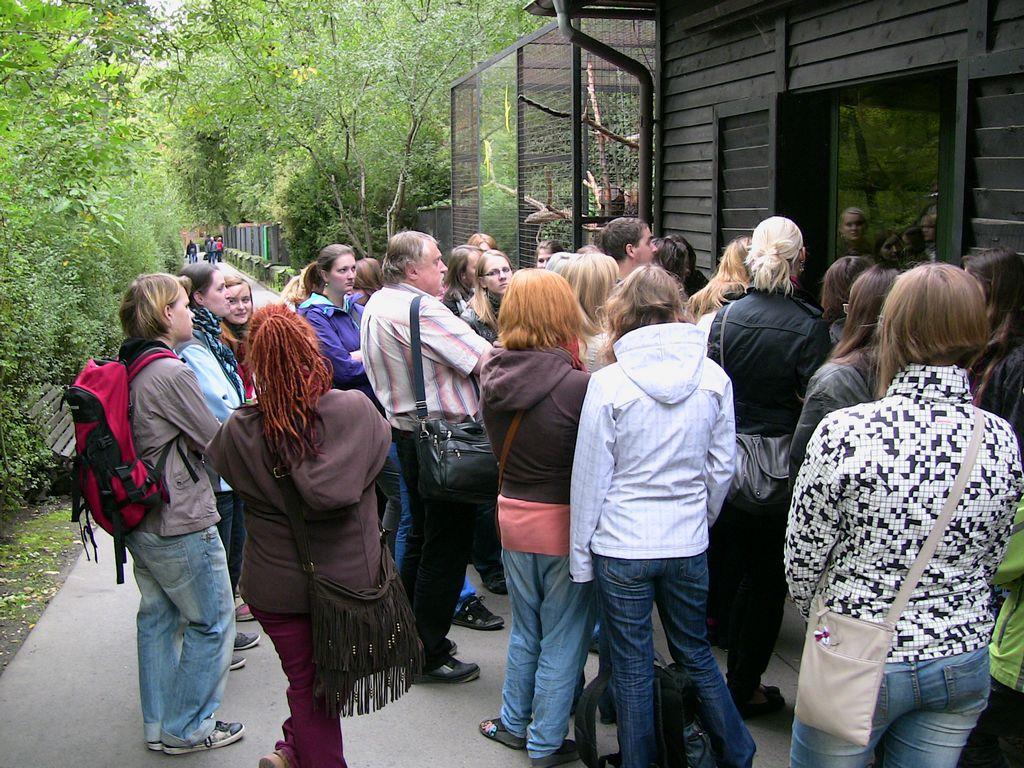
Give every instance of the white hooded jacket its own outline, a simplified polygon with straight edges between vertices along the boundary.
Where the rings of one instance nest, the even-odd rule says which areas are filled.
[[[571,497],[570,571],[573,581],[582,582],[593,580],[592,553],[623,559],[651,559],[695,556],[707,550],[708,528],[718,516],[733,477],[735,458],[735,428],[731,382],[723,370],[706,356],[706,343],[702,332],[691,323],[649,325],[626,334],[613,345],[617,362],[595,373],[591,378],[582,411],[573,466]]]

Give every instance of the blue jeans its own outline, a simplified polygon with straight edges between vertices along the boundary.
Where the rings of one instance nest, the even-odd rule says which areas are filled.
[[[955,768],[967,739],[986,705],[989,693],[989,653],[987,647],[970,653],[919,662],[886,664],[869,746],[861,747],[794,720],[791,748],[791,767],[798,768],[827,765],[831,768],[862,768],[874,760],[876,747],[881,749],[885,768]]]
[[[224,547],[227,559],[230,583],[233,595],[237,591],[242,565],[242,558],[246,534],[244,515],[244,503],[238,494],[232,491],[215,493],[217,511],[221,518],[217,525],[217,529]]]
[[[646,768],[658,759],[654,722],[653,689],[654,654],[652,608],[656,602],[673,660],[682,665],[699,690],[699,713],[714,747],[719,766],[752,766],[755,745],[737,710],[713,655],[707,637],[706,617],[708,581],[706,553],[695,556],[663,559],[631,560],[594,555],[594,565],[602,617],[601,632],[609,647],[618,723],[618,735],[623,768]]]
[[[134,561],[134,574],[141,596],[137,620],[137,638],[140,694],[146,740],[184,747],[203,741],[215,727],[214,713],[221,703],[232,653],[235,630],[234,607],[225,552],[216,528],[211,526],[202,531],[171,537],[136,530],[125,538]]]
[[[569,577],[569,558],[504,550],[502,555],[512,612],[506,671],[502,694],[501,720],[512,734],[526,737],[529,757],[542,757],[552,754],[561,746],[565,737],[578,682],[587,656],[596,610],[592,583],[573,583]]]

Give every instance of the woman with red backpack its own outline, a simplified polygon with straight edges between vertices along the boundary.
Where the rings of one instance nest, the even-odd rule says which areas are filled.
[[[222,699],[234,642],[234,608],[225,552],[216,528],[218,517],[212,489],[199,455],[220,426],[205,405],[196,374],[172,353],[153,360],[131,380],[132,432],[138,455],[154,467],[162,465],[169,501],[151,510],[125,538],[133,558],[135,579],[142,595],[137,618],[140,693],[145,738],[148,749],[177,755],[222,747],[242,738],[243,724],[219,722],[212,717]],[[146,355],[169,350],[192,337],[192,318],[184,281],[165,273],[139,276],[130,286],[120,306],[120,321],[126,337],[119,356],[130,366]]]

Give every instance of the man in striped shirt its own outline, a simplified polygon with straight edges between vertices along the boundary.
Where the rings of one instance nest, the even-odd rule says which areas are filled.
[[[409,490],[412,524],[402,565],[402,580],[412,603],[425,653],[424,673],[417,682],[460,683],[479,677],[479,665],[459,661],[452,656],[453,644],[447,638],[471,553],[477,505],[429,501],[420,497],[417,489],[418,471],[414,432],[418,423],[413,390],[409,317],[410,304],[421,295],[420,325],[425,391],[428,416],[457,422],[478,415],[479,399],[473,376],[478,374],[489,345],[441,303],[442,277],[447,270],[435,240],[425,233],[406,231],[391,237],[382,266],[385,284],[366,304],[360,331],[363,359],[369,381],[393,428],[403,475]]]

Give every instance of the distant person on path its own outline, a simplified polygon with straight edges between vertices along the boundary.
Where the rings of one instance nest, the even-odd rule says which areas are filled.
[[[212,236],[207,235],[204,241],[204,260],[210,262],[215,257],[213,252],[214,248],[213,242],[214,243]]]
[[[709,733],[718,766],[750,767],[756,747],[743,723],[711,651],[706,632],[708,581],[707,557],[708,527],[714,523],[730,486],[735,463],[735,437],[731,383],[722,368],[706,358],[704,336],[685,316],[677,279],[659,267],[649,266],[633,271],[611,296],[606,309],[615,362],[591,376],[580,419],[571,480],[570,569],[574,583],[595,582],[600,604],[602,641],[609,645],[622,768],[647,768],[658,758],[654,717],[654,648],[652,610],[656,603],[672,659],[682,665],[697,687],[701,722]]]
[[[217,434],[207,450],[215,467],[247,501],[250,545],[246,547],[242,594],[274,644],[287,680],[288,717],[274,752],[260,760],[260,768],[337,768],[345,765],[340,718],[328,712],[316,685],[320,680],[314,661],[317,643],[352,644],[357,647],[345,675],[361,681],[374,667],[373,648],[382,649],[393,639],[375,617],[388,612],[388,598],[346,610],[340,622],[315,630],[311,620],[310,585],[302,566],[277,473],[286,471],[303,503],[311,560],[321,577],[355,592],[380,586],[381,542],[373,480],[383,466],[390,443],[390,430],[385,420],[361,392],[334,390],[311,327],[279,304],[259,309],[252,322],[250,358],[257,386],[258,401],[235,412]],[[383,707],[394,693],[384,683],[367,694],[373,708]],[[341,634],[350,621],[361,628],[358,633]],[[406,601],[400,587],[389,597]]]
[[[186,247],[185,255],[186,257],[186,262],[190,264],[198,262],[198,247],[194,241],[190,239]]]
[[[206,407],[195,373],[182,362],[169,358],[152,361],[131,383],[133,437],[140,457],[156,467],[164,456],[163,474],[169,491],[169,503],[148,513],[126,539],[134,564],[135,579],[141,594],[137,623],[139,684],[146,744],[149,750],[180,754],[226,746],[243,737],[242,723],[224,723],[214,719],[225,689],[235,633],[232,593],[224,546],[214,527],[219,519],[212,489],[200,456],[219,426]],[[127,290],[119,311],[125,338],[119,356],[129,362],[155,346],[170,349],[192,338],[192,322],[185,282],[166,274],[140,275]]]
[[[447,637],[470,557],[477,505],[433,502],[420,497],[414,432],[418,425],[410,368],[409,311],[414,298],[421,296],[421,327],[427,409],[430,418],[442,416],[457,422],[477,414],[480,404],[473,376],[478,375],[484,356],[492,347],[441,303],[442,279],[447,269],[434,239],[423,233],[406,230],[391,237],[382,266],[386,285],[367,302],[361,328],[361,346],[370,382],[391,423],[410,500],[413,523],[402,565],[402,578],[412,602],[425,655],[424,672],[419,682],[462,683],[479,677],[479,666],[457,660],[452,654],[453,645]]]
[[[186,266],[182,273],[191,282],[190,305],[194,318],[192,338],[176,346],[175,350],[197,375],[208,408],[219,423],[224,421],[245,402],[245,393],[235,354],[222,338],[221,320],[230,317],[231,311],[224,276],[217,268],[208,264],[197,264]],[[218,527],[227,552],[232,592],[237,589],[240,575],[245,532],[243,505],[238,497],[222,479],[212,475],[217,506],[221,518]],[[260,634],[237,633],[234,650],[240,651],[256,646]],[[231,664],[236,669],[245,664],[245,657],[237,656]]]
[[[217,236],[215,244],[216,259],[218,263],[223,261],[224,244],[221,236]]]

